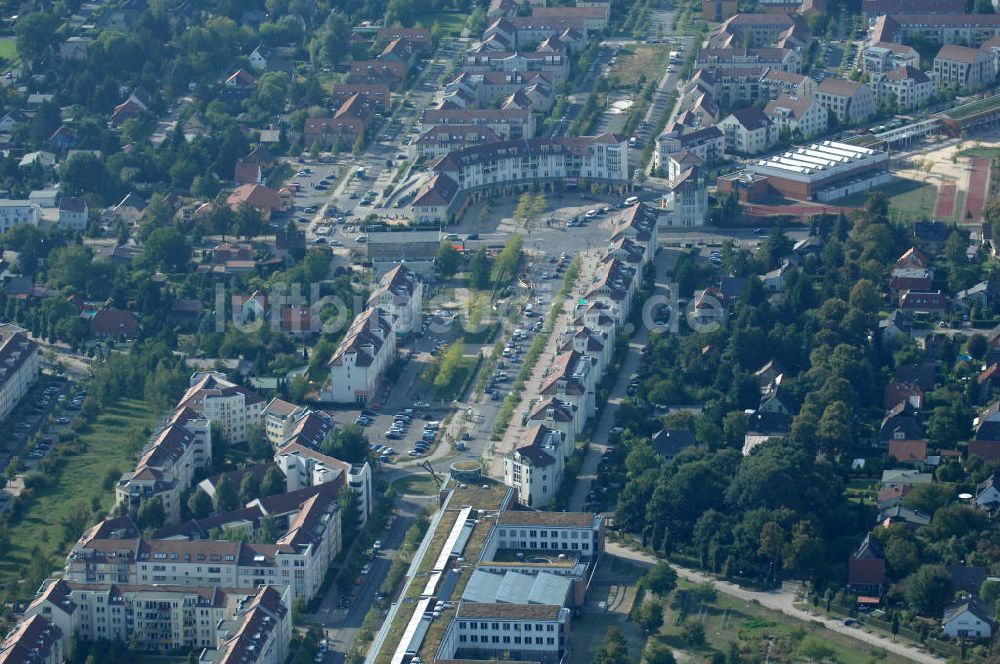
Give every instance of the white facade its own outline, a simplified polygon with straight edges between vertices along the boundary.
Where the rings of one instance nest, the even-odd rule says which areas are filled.
[[[784,94],[767,104],[765,112],[777,128],[780,136],[781,129],[786,129],[790,132],[798,131],[807,140],[819,134],[826,133],[828,125],[828,110],[811,97],[797,98]]]
[[[199,372],[192,375],[187,393],[181,399],[179,407],[188,407],[198,412],[213,424],[218,423],[229,443],[245,443],[248,439],[248,432],[251,427],[261,424],[265,402],[260,396],[249,390],[227,380],[226,375],[218,372]]]
[[[275,462],[286,477],[286,487],[288,491],[333,482],[342,476],[346,485],[355,493],[358,499],[359,518],[362,523],[366,522],[373,508],[372,474],[371,467],[367,462],[357,465],[347,463],[298,444],[292,444],[280,448],[274,458]]]
[[[22,332],[12,329],[0,329],[0,421],[5,420],[10,413],[27,393],[38,377],[40,370],[38,346]]]
[[[749,155],[766,151],[777,142],[777,127],[763,115],[765,121],[748,125],[743,123],[736,114],[731,114],[717,124],[725,136],[727,152],[732,151]]]
[[[816,95],[817,102],[835,116],[841,124],[854,124],[862,122],[874,116],[876,112],[876,98],[874,93],[868,85],[845,80],[828,78],[823,81],[817,90]]]
[[[16,225],[25,223],[37,226],[41,218],[41,208],[37,205],[25,200],[0,199],[0,233],[7,232]]]
[[[553,499],[562,479],[565,455],[564,447],[566,443],[564,433],[550,429],[543,425],[537,425],[528,430],[514,451],[504,457],[504,483],[516,490],[518,500],[521,504],[534,508],[543,507]]]
[[[993,633],[993,624],[982,611],[973,610],[971,603],[964,603],[946,610],[944,619],[942,623],[942,630],[947,637],[954,638],[990,639]]]
[[[505,604],[484,604],[463,602],[459,607],[455,617],[446,629],[437,653],[437,659],[460,659],[473,653],[482,653],[499,659],[507,652],[516,659],[536,661],[548,664],[560,661],[569,645],[570,631],[570,609],[556,606]]]
[[[383,372],[396,359],[396,336],[391,323],[385,312],[378,308],[369,308],[357,316],[329,362],[330,377],[323,389],[323,399],[339,403],[365,403],[372,399]]]
[[[387,312],[397,335],[406,334],[419,328],[422,303],[423,281],[417,273],[403,264],[399,264],[384,275],[368,300],[368,306],[379,308]]]

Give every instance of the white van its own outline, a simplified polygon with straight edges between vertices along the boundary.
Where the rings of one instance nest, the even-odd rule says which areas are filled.
[[[635,205],[639,203],[639,198],[636,196],[632,196],[625,199],[624,204],[626,206],[630,206]]]

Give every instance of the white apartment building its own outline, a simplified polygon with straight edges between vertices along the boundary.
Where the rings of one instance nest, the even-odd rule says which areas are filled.
[[[888,105],[894,103],[897,110],[902,111],[924,106],[929,103],[935,92],[936,88],[935,82],[922,71],[910,66],[905,66],[877,75],[873,76],[879,99],[883,104]]]
[[[746,108],[735,111],[720,121],[717,126],[722,130],[725,138],[727,153],[734,152],[746,155],[758,154],[771,148],[778,141],[778,128],[763,111],[757,108]]]
[[[320,491],[301,505],[299,512],[290,520],[288,532],[274,544],[259,544],[225,541],[176,539],[166,540],[141,539],[134,530],[113,531],[114,522],[103,522],[88,530],[75,545],[67,558],[64,578],[71,582],[137,585],[164,585],[188,587],[219,587],[237,589],[255,589],[262,585],[272,585],[290,588],[292,600],[299,597],[309,601],[317,594],[329,565],[341,547],[340,515],[334,490],[332,499],[320,501],[319,497],[331,492]]]
[[[499,513],[495,530],[496,538],[490,537],[484,547],[481,559],[490,561],[498,549],[541,551],[572,551],[586,557],[597,557],[603,553],[605,520],[602,514],[583,512],[574,513],[564,512],[512,511],[506,510]]]
[[[58,221],[60,228],[69,229],[77,231],[85,231],[87,224],[89,211],[86,201],[82,198],[76,197],[62,196],[59,205]]]
[[[367,303],[368,307],[375,307],[387,312],[393,324],[393,329],[397,335],[404,335],[419,328],[422,305],[423,281],[415,271],[403,264],[399,264],[381,277],[377,286],[370,296]]]
[[[769,102],[763,111],[772,121],[780,133],[782,129],[786,129],[791,133],[798,131],[806,141],[815,136],[826,132],[828,125],[828,110],[817,102],[814,97],[794,97],[783,93],[778,98]]]
[[[19,328],[9,325],[0,325],[0,421],[5,420],[10,413],[27,393],[38,377],[40,370],[38,346]]]
[[[571,614],[570,609],[552,605],[461,602],[455,616],[446,628],[435,659],[446,660],[471,658],[475,655],[501,659],[507,655],[519,660],[554,664],[562,660],[569,646]]]
[[[706,178],[703,168],[699,166],[691,166],[669,181],[669,190],[663,199],[663,205],[668,211],[665,222],[669,226],[703,226],[707,217],[709,210]]]
[[[657,136],[654,157],[658,169],[665,171],[668,167],[668,160],[671,155],[682,152],[689,152],[696,155],[705,162],[711,162],[725,157],[725,136],[719,127],[715,126],[694,129],[681,126],[675,126]]]
[[[528,426],[532,426],[540,424],[551,430],[561,433],[563,437],[563,443],[562,448],[567,459],[575,448],[576,430],[575,421],[577,413],[570,404],[555,397],[551,397],[541,400],[530,410],[527,418]]]
[[[540,398],[555,397],[571,406],[578,414],[575,420],[577,436],[581,433],[587,420],[593,415],[595,407],[595,378],[590,359],[574,351],[562,353],[554,360],[539,389]]]
[[[16,225],[25,223],[37,226],[41,218],[41,208],[37,205],[27,200],[0,199],[0,233],[7,232]]]
[[[180,521],[182,495],[190,487],[196,472],[209,466],[212,458],[211,423],[191,408],[181,407],[172,416],[166,425],[154,435],[149,446],[144,450],[134,471],[123,475],[116,486],[116,503],[134,514],[149,500],[159,499],[163,505],[168,525]]]
[[[617,259],[604,262],[599,266],[591,282],[584,292],[584,299],[591,301],[604,301],[616,308],[619,324],[623,324],[628,318],[631,309],[632,299],[637,287],[636,279],[637,273],[636,268],[632,267]]]
[[[188,390],[179,402],[178,408],[187,407],[199,413],[210,422],[219,424],[227,441],[238,444],[247,442],[248,430],[254,425],[260,424],[265,404],[264,400],[256,393],[227,380],[227,376],[219,372],[197,372],[191,376]]]
[[[869,86],[859,82],[836,78],[825,78],[816,90],[816,101],[830,112],[842,124],[854,124],[862,122],[874,116],[876,109],[876,101],[875,94]]]
[[[65,651],[72,637],[90,641],[105,639],[127,643],[136,643],[142,650],[167,651],[189,648],[214,648],[217,644],[217,623],[232,616],[237,601],[253,592],[248,590],[228,590],[216,587],[199,588],[171,586],[112,584],[88,584],[50,578],[44,582],[25,613],[26,616],[40,615],[59,627],[63,635],[62,646]]]
[[[991,55],[987,52],[979,49],[966,47],[953,44],[945,44],[940,50],[934,60],[934,73],[938,84],[944,87],[949,87],[953,86],[959,90],[976,90],[993,83],[996,77],[996,72]]]
[[[292,635],[291,606],[287,593],[282,594],[273,587],[264,586],[255,595],[243,599],[238,605],[232,619],[220,621],[217,628],[218,648],[203,651],[198,661],[203,664],[283,664],[288,658]]]
[[[527,430],[513,451],[504,457],[504,483],[516,490],[518,502],[529,507],[538,508],[545,506],[553,499],[562,479],[564,465],[566,440],[561,431],[550,429],[544,425],[538,424]]]
[[[331,402],[364,404],[373,398],[382,373],[396,359],[396,338],[391,321],[384,310],[372,306],[356,317],[328,364],[331,376],[323,389],[323,398]]]
[[[907,66],[919,68],[920,60],[918,52],[910,46],[885,42],[881,42],[864,47],[863,52],[863,70],[869,74],[884,73],[897,68]]]
[[[479,109],[444,108],[426,110],[423,115],[421,133],[430,131],[437,127],[453,126],[460,127],[473,127],[490,130],[503,140],[533,138],[535,134],[535,118],[530,110],[516,109]]]
[[[373,510],[372,471],[369,462],[359,465],[353,465],[321,453],[311,448],[293,442],[279,448],[275,456],[275,462],[286,477],[286,486],[288,491],[337,481],[341,476],[349,488],[357,494],[360,522],[365,523]]]
[[[536,183],[546,180],[560,180],[574,184],[591,181],[624,184],[628,178],[628,158],[626,142],[611,133],[596,136],[556,139],[536,139],[524,141],[506,141],[468,148],[448,154],[433,165],[434,172],[446,175],[458,184],[461,191],[484,187],[501,187],[505,185]]]

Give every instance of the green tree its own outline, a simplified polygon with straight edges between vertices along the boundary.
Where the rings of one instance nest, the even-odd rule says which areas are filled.
[[[645,602],[638,610],[635,620],[638,625],[647,633],[654,634],[662,627],[664,620],[664,614],[662,605],[657,602]]]
[[[668,596],[676,587],[677,583],[677,574],[671,566],[664,562],[658,562],[655,566],[651,568],[642,576],[641,581],[642,586],[654,594],[664,598]]]
[[[165,523],[166,515],[162,500],[157,496],[142,503],[138,511],[136,519],[139,527],[143,530],[160,528]]]
[[[463,354],[463,346],[460,342],[451,345],[444,357],[433,383],[436,390],[443,392],[455,388],[453,384],[458,376],[458,371],[462,366],[464,361]]]
[[[950,576],[943,566],[937,565],[924,565],[906,579],[904,583],[904,597],[911,607],[920,614],[931,617],[940,617],[945,606],[952,600],[954,593],[954,586]]]
[[[676,660],[670,648],[656,640],[651,640],[643,655],[643,660],[644,664],[675,664]]]
[[[236,211],[235,224],[235,232],[239,235],[243,237],[248,241],[262,233],[264,229],[264,225],[263,218],[259,210],[248,203],[244,202]]]
[[[260,497],[261,488],[260,483],[256,476],[251,472],[247,472],[244,476],[241,482],[239,494],[239,500],[244,505]]]
[[[967,340],[967,352],[973,357],[981,360],[986,354],[988,350],[988,343],[986,337],[979,333],[975,333]]]
[[[212,500],[205,491],[199,488],[188,498],[188,507],[193,517],[199,519],[207,517],[211,514],[213,507]]]
[[[706,635],[704,625],[699,621],[690,617],[683,624],[681,632],[681,638],[689,646],[696,648],[702,647],[705,643],[706,639]]]
[[[470,288],[482,289],[489,288],[490,282],[491,262],[485,247],[481,247],[470,260],[467,273]]]
[[[273,449],[269,440],[267,439],[262,425],[258,424],[253,424],[247,428],[248,446],[251,458],[258,461],[269,461],[273,456]]]
[[[849,302],[851,306],[856,308],[866,313],[872,314],[877,313],[882,304],[882,297],[875,285],[869,279],[859,279],[851,289]]]
[[[285,493],[286,489],[286,480],[284,475],[276,466],[268,469],[261,484],[261,496],[264,497]]]
[[[228,475],[224,474],[218,482],[215,488],[215,508],[218,513],[225,513],[233,511],[240,507],[238,491],[233,481]]]
[[[33,12],[26,15],[19,17],[15,25],[16,43],[17,51],[23,61],[31,67],[36,64],[50,53],[60,39],[59,33],[60,21],[55,14],[47,12]]]
[[[150,267],[172,272],[186,271],[190,266],[192,250],[185,236],[178,228],[170,227],[168,228],[157,228],[150,233],[144,244],[142,252],[139,263]]]
[[[592,662],[595,664],[629,664],[630,660],[628,652],[628,648],[623,633],[616,627],[610,627],[607,632],[603,642],[594,655]]]
[[[450,242],[443,242],[440,246],[435,257],[434,264],[435,273],[442,277],[451,277],[455,275],[461,264],[461,253],[454,248]]]

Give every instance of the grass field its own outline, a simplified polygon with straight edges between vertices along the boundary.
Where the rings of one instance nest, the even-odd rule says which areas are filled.
[[[665,607],[665,622],[657,637],[673,649],[685,651],[694,656],[691,661],[700,661],[714,652],[729,653],[731,643],[735,643],[746,653],[776,661],[820,661],[844,664],[865,664],[875,658],[889,664],[901,664],[907,660],[859,642],[818,625],[804,623],[780,613],[720,593],[714,600],[704,601],[694,591],[694,584],[681,580],[669,607]],[[683,621],[678,621],[679,612],[685,615],[687,620],[699,621],[705,629],[705,645],[697,647],[690,645],[682,639]]]
[[[937,194],[937,187],[933,184],[901,179],[879,189],[888,197],[890,210],[908,219],[930,218],[933,212]],[[859,206],[865,203],[871,192],[861,192],[838,200],[837,204],[847,206]]]
[[[14,38],[0,38],[0,58],[9,61],[17,60],[16,41]]]
[[[645,76],[647,80],[658,75],[653,72],[662,72],[667,63],[669,52],[669,46],[663,45],[633,45],[622,49],[616,57],[616,61],[610,71],[608,78],[617,80],[618,87],[627,88],[632,88],[641,76]]]
[[[429,476],[419,475],[411,475],[399,480],[393,484],[394,489],[400,494],[413,495],[424,495],[422,496],[435,495],[438,491],[437,483]]]
[[[10,528],[10,548],[0,560],[0,582],[12,587],[23,580],[23,571],[32,560],[33,547],[38,546],[48,562],[55,566],[61,566],[63,558],[67,552],[62,545],[62,522],[80,505],[89,507],[96,497],[102,511],[109,511],[114,503],[114,491],[106,491],[101,483],[108,469],[119,469],[123,472],[134,466],[137,452],[129,443],[130,433],[154,425],[158,415],[152,413],[145,402],[137,400],[124,400],[116,406],[105,411],[81,438],[87,445],[86,451],[71,457],[50,486],[36,495],[29,504],[23,519]]]
[[[464,27],[468,18],[466,14],[454,12],[443,12],[431,14],[420,19],[419,23],[428,30],[432,28],[435,21],[442,27],[443,34],[448,35],[456,35],[460,34]]]
[[[992,147],[974,147],[960,150],[957,156],[972,158],[982,158],[995,159],[1000,158],[1000,148]]]

